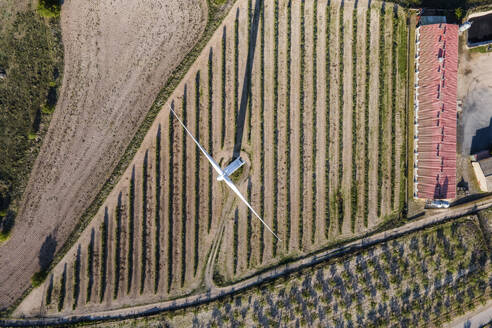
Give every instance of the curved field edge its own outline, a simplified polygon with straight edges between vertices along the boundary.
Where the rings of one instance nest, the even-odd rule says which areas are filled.
[[[174,90],[181,81],[204,48],[216,29],[227,15],[235,0],[222,1],[223,4],[218,5],[214,0],[205,0],[201,3],[208,4],[204,10],[208,9],[207,22],[201,37],[189,53],[185,56],[183,60],[174,70],[171,74],[165,85],[159,92],[155,100],[115,168],[91,204],[87,209],[73,231],[60,249],[49,266],[40,275],[46,277],[46,273],[50,272],[62,259],[75,243],[96,214],[98,210],[102,205],[129,165],[144,139],[144,138],[162,107],[171,95]],[[9,316],[34,288],[30,287],[8,308],[0,313],[1,316]]]
[[[143,319],[146,324],[151,320],[151,316],[159,315],[174,318],[183,311],[196,313],[202,306],[208,307],[215,302],[222,303],[233,300],[242,294],[247,294],[250,288],[254,289],[256,295],[269,286],[278,286],[284,283],[288,283],[290,279],[294,279],[304,272],[339,261],[348,260],[355,255],[363,253],[386,244],[423,233],[436,231],[443,227],[468,220],[470,215],[485,213],[492,207],[492,197],[488,197],[477,203],[459,206],[454,210],[454,214],[441,213],[416,221],[409,222],[405,226],[382,232],[375,236],[355,241],[337,249],[310,256],[305,259],[298,260],[294,263],[286,264],[250,280],[247,284],[226,287],[215,292],[191,296],[183,299],[166,301],[162,303],[145,305],[135,307],[89,314],[51,318],[21,319],[8,319],[0,320],[0,326],[68,326],[72,327],[102,324],[106,326],[110,323],[116,323],[122,327],[125,320],[136,320]],[[484,235],[479,233],[479,238],[483,239]]]

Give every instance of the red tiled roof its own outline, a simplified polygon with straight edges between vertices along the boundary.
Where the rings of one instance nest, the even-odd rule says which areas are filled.
[[[418,138],[416,159],[418,159],[417,168],[417,197],[428,199],[451,199],[456,197],[456,104],[458,57],[458,26],[449,24],[434,24],[420,26],[418,69]]]

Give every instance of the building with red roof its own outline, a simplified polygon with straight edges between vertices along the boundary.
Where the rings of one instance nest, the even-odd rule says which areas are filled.
[[[457,119],[457,83],[458,61],[458,25],[441,23],[418,26],[416,34],[415,104],[414,177],[414,197],[425,199],[452,199],[456,197],[456,141]]]

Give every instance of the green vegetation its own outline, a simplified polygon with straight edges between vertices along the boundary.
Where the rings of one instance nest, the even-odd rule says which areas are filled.
[[[317,10],[318,2],[315,0],[313,4],[313,67],[312,65],[313,72],[313,95],[312,126],[313,140],[312,157],[312,218],[311,239],[311,243],[315,244],[315,240],[317,217],[317,202],[316,171],[316,164],[317,144],[316,140],[317,134],[317,41],[318,37],[317,32],[318,23]]]
[[[127,272],[128,276],[127,285],[127,293],[130,293],[131,288],[132,284],[133,275],[134,243],[134,232],[135,226],[134,219],[135,213],[134,209],[135,193],[135,166],[133,166],[132,171],[132,175],[130,180],[129,191],[129,202],[128,225],[128,242],[127,265]]]
[[[91,238],[88,246],[87,255],[87,283],[86,302],[90,302],[91,300],[92,293],[92,289],[94,282],[94,251],[95,233],[94,229],[92,229],[91,234]]]
[[[250,267],[252,250],[251,238],[252,236],[252,216],[251,211],[248,211],[247,216],[247,265],[248,269]],[[252,187],[250,178],[248,179],[247,192],[247,197],[248,203],[251,203],[251,191]]]
[[[142,218],[141,225],[142,223],[141,234],[141,254],[140,287],[140,294],[142,294],[144,290],[145,285],[147,262],[147,213],[147,205],[148,197],[147,199],[148,181],[148,150],[146,150],[142,169]]]
[[[174,151],[175,147],[174,132],[174,116],[170,116],[169,123],[169,142],[170,146],[169,153],[169,162],[168,166],[169,170],[168,191],[168,244],[167,261],[168,259],[167,268],[167,292],[169,293],[171,289],[173,277],[173,245],[174,231],[173,227],[174,221],[174,212],[173,214],[174,206]],[[174,102],[171,106],[174,107]]]
[[[79,245],[74,263],[73,270],[73,276],[74,274],[73,283],[73,301],[72,308],[74,311],[77,307],[79,298],[80,290],[80,284],[81,256],[81,246]]]
[[[264,200],[265,196],[265,176],[264,172],[265,158],[265,134],[264,130],[265,126],[264,122],[265,100],[265,87],[264,78],[261,78],[260,89],[260,134],[261,138],[260,155],[260,179],[261,183],[260,190],[260,216],[264,217],[265,204]],[[260,76],[265,77],[265,60],[264,56],[265,52],[265,26],[264,3],[262,0],[260,11],[260,51],[261,55],[260,68]],[[264,250],[265,246],[264,235],[265,226],[261,224],[260,229],[260,263],[263,262]]]
[[[196,276],[199,260],[199,232],[200,200],[200,152],[198,147],[195,147],[195,207],[194,220],[195,218],[194,229],[195,233],[194,240],[194,276]],[[198,141],[199,140],[200,132],[199,126],[200,120],[200,71],[198,71],[195,78],[195,135]]]
[[[327,239],[329,235],[330,223],[330,176],[329,178],[330,170],[330,146],[331,142],[330,133],[331,116],[330,114],[331,106],[330,108],[331,72],[331,48],[330,44],[331,38],[330,39],[331,32],[330,28],[331,22],[331,7],[326,5],[326,27],[325,31],[326,39],[326,64],[325,69],[326,79],[325,83],[326,89],[325,105],[326,109],[326,118],[325,123],[326,133],[326,137],[325,141],[326,145],[325,152],[326,150],[325,179],[325,196],[324,201],[325,205],[325,238]]]
[[[238,234],[239,224],[238,220],[239,220],[238,210],[236,207],[235,211],[233,225],[233,271],[235,275],[237,271],[238,261],[238,250],[239,246],[238,239]]]
[[[62,79],[61,74],[63,70],[63,51],[59,18],[43,19],[34,11],[27,9],[21,10],[14,0],[2,4],[2,15],[0,15],[0,71],[6,75],[0,81],[0,147],[1,151],[0,162],[0,243],[7,239],[14,224],[18,209],[20,200],[25,189],[32,166],[41,146],[43,138],[47,130],[58,96],[58,89]]]
[[[37,9],[39,14],[44,17],[57,17],[60,15],[61,7],[61,0],[39,0],[38,3],[38,7]]]
[[[392,61],[391,66],[391,136],[391,157],[390,180],[390,190],[391,194],[390,201],[390,209],[392,210],[394,207],[395,198],[396,156],[396,122],[397,102],[396,98],[397,94],[397,46],[398,38],[397,40],[398,30],[398,17],[396,11],[392,20],[392,41],[393,39],[391,50]]]
[[[222,54],[221,58],[222,62],[221,77],[221,110],[222,108],[221,117],[221,147],[224,147],[225,136],[226,130],[226,54],[227,56],[226,47],[226,28],[224,25],[222,40]]]
[[[155,162],[155,186],[156,190],[155,205],[155,237],[154,241],[155,245],[154,262],[154,293],[157,293],[159,285],[160,279],[160,270],[161,246],[160,242],[161,222],[160,212],[161,210],[161,125],[159,124],[158,130],[156,135]]]
[[[212,47],[210,50],[208,64],[208,136],[207,134],[208,142],[208,151],[211,156],[213,156],[213,92],[213,52]],[[213,167],[209,166],[208,173],[208,209],[207,213],[208,217],[207,232],[210,232],[212,222],[213,214],[213,196],[212,198],[213,189],[212,182],[213,184],[212,168]]]
[[[300,41],[300,67],[299,90],[300,94],[299,99],[300,103],[299,108],[299,116],[300,114],[299,127],[300,136],[299,145],[299,187],[299,201],[298,236],[298,248],[302,249],[303,245],[304,225],[303,227],[304,211],[304,109],[305,96],[304,87],[305,77],[304,78],[305,65],[305,1],[301,0],[300,7],[300,35],[301,33]]]
[[[114,282],[113,299],[116,299],[118,295],[120,278],[121,266],[121,228],[122,224],[121,213],[121,192],[118,197],[118,202],[115,211],[115,242],[114,275]]]
[[[181,287],[185,286],[184,285],[186,269],[186,257],[187,253],[186,240],[187,228],[186,224],[187,216],[187,152],[187,137],[184,130],[182,128],[182,155],[181,162],[182,166],[181,189],[181,197],[180,195],[181,203],[181,260]],[[182,118],[185,126],[187,126],[187,89],[185,85],[185,87],[182,106],[183,110]]]
[[[357,215],[358,194],[357,185],[357,150],[358,135],[357,120],[357,110],[358,106],[357,101],[358,94],[357,93],[357,25],[357,7],[356,3],[353,10],[352,17],[352,162],[351,193],[351,231],[355,233],[355,226]]]
[[[248,132],[247,137],[248,142],[251,142],[252,122],[252,80],[250,74],[248,77],[248,83],[247,88],[248,86],[247,95],[248,93],[247,106],[248,106],[247,115]],[[249,56],[253,56],[251,47],[252,27],[253,12],[252,7],[252,0],[248,0],[248,38],[247,42],[248,56],[249,61]]]
[[[369,97],[370,75],[370,45],[371,35],[370,31],[371,21],[371,10],[369,7],[366,13],[366,38],[365,61],[365,76],[364,109],[364,210],[363,208],[364,226],[368,227],[369,205],[369,164],[370,166],[369,157]]]
[[[104,298],[107,285],[107,269],[108,247],[108,240],[109,238],[108,233],[109,217],[108,210],[106,207],[105,212],[105,216],[103,221],[100,226],[101,236],[101,251],[100,264],[101,262],[100,271],[100,288],[99,301],[102,302]]]
[[[47,289],[46,293],[45,298],[46,305],[50,305],[52,301],[53,290],[54,286],[54,280],[53,282],[54,277],[53,274],[51,274],[49,283]]]
[[[237,134],[238,116],[239,105],[238,101],[239,83],[239,24],[239,10],[237,10],[236,17],[234,25],[234,96],[233,111],[234,133],[233,131],[234,139],[234,145],[237,144],[237,140],[238,136]]]
[[[291,223],[292,219],[291,210],[291,161],[291,146],[290,148],[291,140],[290,138],[291,134],[291,103],[291,91],[290,87],[291,83],[291,65],[292,47],[291,49],[292,25],[291,21],[292,15],[292,0],[289,0],[287,7],[287,73],[286,80],[287,78],[286,89],[286,122],[287,127],[286,129],[287,133],[286,140],[287,138],[286,153],[286,169],[287,173],[286,180],[286,201],[287,205],[286,222],[286,250],[289,250],[291,231],[292,228]]]
[[[60,288],[58,302],[58,311],[60,311],[63,309],[66,295],[67,272],[67,265],[65,262],[64,267],[64,269],[60,279]]]
[[[338,141],[339,145],[338,152],[338,188],[336,204],[337,206],[338,230],[341,235],[342,231],[344,216],[344,196],[342,191],[343,167],[343,135],[344,127],[343,120],[344,98],[343,100],[344,92],[344,63],[343,65],[344,57],[344,23],[343,19],[344,15],[344,4],[341,2],[339,13],[339,84],[339,112]]]
[[[378,149],[377,182],[377,186],[378,190],[377,195],[377,213],[378,217],[381,216],[382,208],[383,176],[384,165],[383,164],[383,143],[384,127],[383,123],[386,111],[385,100],[385,87],[386,89],[385,80],[386,75],[385,58],[385,6],[381,6],[379,21],[379,78],[378,101]]]
[[[275,0],[274,4],[274,76],[273,118],[274,131],[273,154],[273,189],[273,230],[277,235],[278,233],[278,161],[279,151],[278,144],[279,140],[278,136],[279,132],[278,119],[278,75],[279,70],[278,68],[279,62],[278,58],[279,52],[279,32],[278,28],[279,12],[279,0]],[[272,238],[273,248],[273,257],[276,257],[278,240],[276,238]]]

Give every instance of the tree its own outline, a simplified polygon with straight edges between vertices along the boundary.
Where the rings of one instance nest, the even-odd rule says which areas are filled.
[[[463,16],[463,9],[461,8],[456,8],[455,13],[455,15],[457,19],[458,20],[460,21]]]

